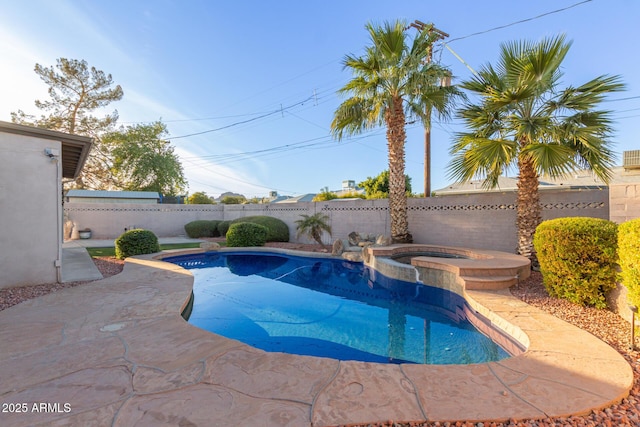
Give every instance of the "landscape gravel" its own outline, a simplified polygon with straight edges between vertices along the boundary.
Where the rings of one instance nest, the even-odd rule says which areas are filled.
[[[561,418],[550,418],[535,420],[517,420],[470,422],[463,420],[451,420],[444,422],[433,422],[402,420],[393,420],[377,423],[351,424],[347,427],[562,427],[566,426],[577,427],[640,427],[640,352],[630,349],[630,325],[618,315],[608,310],[581,307],[567,301],[549,297],[543,285],[540,273],[533,272],[530,278],[511,288],[512,294],[531,305],[539,308],[591,333],[610,345],[623,355],[632,367],[634,372],[634,384],[629,396],[618,403],[586,415]],[[4,289],[0,290],[0,311],[26,300],[65,288],[81,285],[88,282],[74,282],[62,284],[48,284]],[[110,257],[94,258],[95,264],[105,278],[122,272],[124,262]],[[318,245],[279,243],[268,246],[320,252],[326,251]]]

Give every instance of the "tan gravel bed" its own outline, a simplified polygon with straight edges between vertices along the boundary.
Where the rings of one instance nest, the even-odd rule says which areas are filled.
[[[618,404],[590,414],[586,416],[537,420],[512,420],[508,422],[467,422],[463,420],[452,420],[448,422],[400,421],[392,421],[374,424],[353,424],[349,427],[512,427],[559,427],[563,426],[586,427],[640,427],[640,352],[629,350],[630,334],[628,323],[611,311],[580,307],[566,301],[549,297],[544,287],[539,273],[533,272],[530,278],[511,289],[513,295],[532,305],[556,316],[591,333],[604,341],[621,353],[634,369],[634,385],[628,397]],[[0,290],[0,311],[28,299],[33,298],[68,287],[77,286],[87,282],[74,282],[63,284],[46,284],[5,289]],[[109,277],[122,271],[123,261],[107,257],[93,259],[104,277]],[[275,243],[268,246],[300,250],[322,252],[326,250],[317,245],[289,243]]]

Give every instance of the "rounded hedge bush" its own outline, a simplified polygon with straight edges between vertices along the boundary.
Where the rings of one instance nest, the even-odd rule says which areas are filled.
[[[220,221],[218,225],[217,224],[217,229],[220,236],[226,236],[227,233],[229,229],[229,227],[231,223],[230,221]]]
[[[226,242],[228,247],[239,247],[264,246],[267,240],[268,228],[259,224],[248,222],[233,223],[230,226],[226,236]]]
[[[191,238],[212,237],[216,237],[220,236],[218,229],[219,220],[196,220],[188,223],[184,226],[186,234]]]
[[[119,236],[115,241],[115,254],[118,259],[123,259],[131,256],[155,253],[160,251],[160,249],[157,236],[150,230],[138,229],[132,229]]]
[[[265,226],[268,230],[267,237],[267,242],[288,242],[290,237],[289,234],[289,229],[286,223],[280,219],[268,216],[249,216],[235,219],[230,222],[232,224],[248,222]]]
[[[635,219],[623,223],[618,226],[618,245],[619,263],[621,270],[620,276],[622,283],[628,290],[628,301],[636,307],[640,307],[640,219]]]
[[[536,250],[544,285],[551,296],[565,299],[578,304],[602,308],[606,307],[606,293],[616,287],[617,239],[617,225],[611,221],[594,218],[574,217],[576,218],[560,218],[542,222],[536,229],[533,243]]]

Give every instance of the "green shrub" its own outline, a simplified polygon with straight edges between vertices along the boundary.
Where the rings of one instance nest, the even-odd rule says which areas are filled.
[[[226,236],[226,242],[228,247],[239,247],[262,246],[266,243],[268,230],[265,226],[259,224],[248,222],[240,222],[231,224]]]
[[[321,189],[321,192],[315,195],[312,200],[314,202],[319,202],[332,200],[338,198],[338,197],[335,193],[328,190],[328,187],[324,187],[326,188]]]
[[[189,223],[184,226],[186,234],[191,238],[212,237],[216,237],[220,236],[218,229],[219,220],[197,220]]]
[[[227,233],[230,225],[232,223],[229,221],[220,221],[217,226],[217,229],[220,236],[226,236]]]
[[[266,216],[246,216],[248,217],[239,218],[231,221],[231,224],[246,222],[249,222],[265,226],[268,230],[266,242],[289,242],[289,229],[286,223],[277,218]]]
[[[617,237],[617,225],[613,222],[601,219],[576,217],[577,218],[560,218],[542,222],[536,230],[534,237],[534,247],[537,253],[544,284],[551,296],[566,299],[574,303],[602,308],[606,307],[605,294],[616,287]]]
[[[618,228],[618,243],[619,263],[621,270],[620,276],[622,283],[628,290],[628,301],[633,305],[640,308],[640,219],[635,219],[620,224]]]
[[[115,241],[115,254],[118,259],[123,259],[127,257],[138,255],[155,253],[160,251],[160,248],[157,237],[152,231],[141,229],[132,229],[119,236]]]

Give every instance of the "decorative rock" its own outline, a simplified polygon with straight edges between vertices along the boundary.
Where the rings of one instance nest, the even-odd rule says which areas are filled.
[[[342,254],[342,258],[349,261],[360,262],[362,261],[362,257],[361,253],[357,252],[345,252]]]
[[[342,239],[335,239],[337,240],[333,243],[332,250],[332,255],[337,256],[342,255],[345,249],[344,243],[343,243]]]
[[[349,232],[348,238],[349,246],[358,246],[358,245],[362,240],[361,236],[356,232],[351,232],[350,234]]]
[[[392,244],[392,240],[390,236],[386,236],[381,234],[382,235],[377,236],[376,241],[375,239],[375,244],[381,246],[388,246]]]
[[[219,243],[215,242],[207,242],[209,241],[200,243],[200,248],[205,250],[206,251],[211,251],[218,250],[221,248],[220,247]]]

